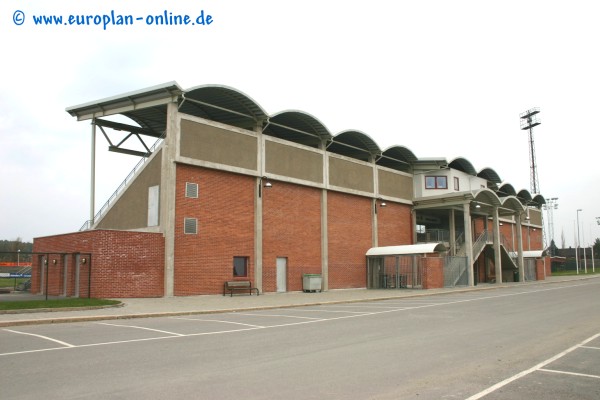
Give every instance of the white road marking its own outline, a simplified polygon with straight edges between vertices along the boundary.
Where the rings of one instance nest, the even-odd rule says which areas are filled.
[[[260,314],[240,313],[236,313],[236,315],[252,316],[265,317],[276,317],[295,318],[304,319],[315,320],[319,320],[323,318],[320,318],[311,317],[297,316],[288,315],[270,314]]]
[[[554,370],[541,368],[539,371],[549,372],[553,373],[569,375],[585,377],[600,379],[600,375],[594,375],[578,373],[566,371]]]
[[[585,344],[600,337],[600,333],[599,333],[554,356],[542,362],[527,370],[523,371],[496,384],[483,391],[476,394],[466,399],[467,400],[476,400],[481,398],[501,388],[506,385],[531,373],[537,371],[541,369],[545,366],[561,358],[567,354],[581,347]]]
[[[18,334],[32,336],[40,338],[54,342],[62,345],[66,347],[75,347],[77,346],[62,341],[45,336],[31,333],[24,332],[13,330],[7,329],[3,329],[6,331]]]
[[[181,334],[173,332],[156,329],[145,327],[129,325],[119,324],[106,323],[100,322],[96,322],[96,324],[104,325],[109,326],[120,327],[136,329],[145,330],[161,333],[163,333],[176,336],[186,336],[183,334]]]
[[[237,322],[220,320],[208,319],[187,318],[183,317],[172,317],[172,319],[185,320],[193,321],[208,322],[215,322],[231,324],[246,326],[254,328],[265,328],[265,326],[256,325]]]

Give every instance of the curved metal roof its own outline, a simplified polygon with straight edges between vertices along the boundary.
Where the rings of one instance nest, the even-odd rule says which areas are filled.
[[[522,212],[526,209],[525,208],[521,202],[514,196],[508,196],[501,199],[503,207],[517,212]]]
[[[515,196],[518,194],[517,193],[513,186],[509,183],[503,183],[499,188],[497,192],[500,197],[511,196]]]
[[[383,151],[382,155],[376,163],[379,165],[398,170],[403,171],[410,171],[410,165],[418,160],[412,151],[407,148],[403,146],[392,146],[387,149]]]
[[[496,193],[489,189],[484,188],[477,191],[474,196],[474,200],[477,202],[481,202],[485,204],[496,206],[502,205],[500,198],[496,194]]]
[[[532,201],[532,197],[529,191],[525,189],[521,189],[517,194],[517,198],[525,205]]]
[[[364,133],[356,130],[346,130],[333,137],[332,141],[327,149],[328,151],[350,157],[370,162],[372,157],[381,154],[381,150],[374,140]]]
[[[253,130],[257,123],[264,121],[268,116],[261,106],[250,97],[236,89],[221,85],[202,85],[186,90],[183,94],[183,100],[180,105],[179,111],[187,114],[238,127]]]
[[[470,161],[463,157],[459,157],[457,158],[456,158],[448,164],[449,167],[453,169],[459,170],[473,176],[477,176],[477,173]]]
[[[313,147],[317,147],[325,141],[331,140],[332,135],[322,122],[315,117],[302,111],[296,110],[286,110],[275,114],[269,118],[263,130],[264,134],[276,137],[297,143]]]
[[[540,208],[547,203],[546,202],[545,198],[540,194],[538,194],[533,197],[532,201],[538,205],[538,208]]]
[[[502,181],[498,174],[491,168],[487,167],[480,170],[477,174],[478,177],[485,179],[496,184],[502,183]]]
[[[375,247],[371,248],[367,251],[366,256],[387,256],[402,255],[423,254],[427,254],[437,252],[443,252],[447,250],[443,243],[423,243],[425,244],[403,245],[395,246]]]

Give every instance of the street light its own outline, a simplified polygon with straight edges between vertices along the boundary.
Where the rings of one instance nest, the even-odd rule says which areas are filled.
[[[581,210],[583,209],[577,209],[577,237],[576,256],[576,262],[577,274],[579,274],[579,267],[578,252],[578,248],[580,244],[580,235],[579,230],[580,232],[579,225],[579,212],[583,211]]]

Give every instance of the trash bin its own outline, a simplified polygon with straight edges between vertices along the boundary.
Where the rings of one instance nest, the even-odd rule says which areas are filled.
[[[519,271],[515,271],[513,272],[514,276],[514,282],[519,282]]]
[[[303,274],[303,292],[311,292],[322,291],[322,278],[320,274]]]

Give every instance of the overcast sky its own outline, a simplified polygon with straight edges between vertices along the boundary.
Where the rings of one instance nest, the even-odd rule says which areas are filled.
[[[64,108],[176,80],[184,89],[205,84],[223,84],[244,92],[271,114],[288,109],[299,109],[318,117],[334,135],[349,128],[365,132],[384,149],[393,145],[405,145],[419,157],[467,158],[477,170],[490,166],[517,190],[531,189],[527,133],[519,128],[519,113],[538,106],[542,124],[534,129],[540,191],[545,198],[558,197],[558,209],[554,211],[554,237],[559,248],[563,232],[567,247],[573,245],[578,208],[582,240],[600,237],[596,217],[600,217],[600,170],[597,165],[600,98],[600,4],[595,1],[368,1],[265,1],[261,0],[181,1],[34,1],[2,0],[0,7],[0,32],[3,51],[0,96],[0,240],[20,237],[28,242],[36,237],[77,231],[89,216],[91,128],[89,122],[77,122]],[[108,152],[106,139],[98,135],[96,209],[104,203],[138,161],[136,157]],[[128,26],[86,25],[35,25],[33,15],[62,15],[65,23],[69,15],[106,15],[113,13],[143,18]],[[185,15],[195,19],[202,11],[214,21],[209,25],[147,26],[146,17],[162,14]]]

